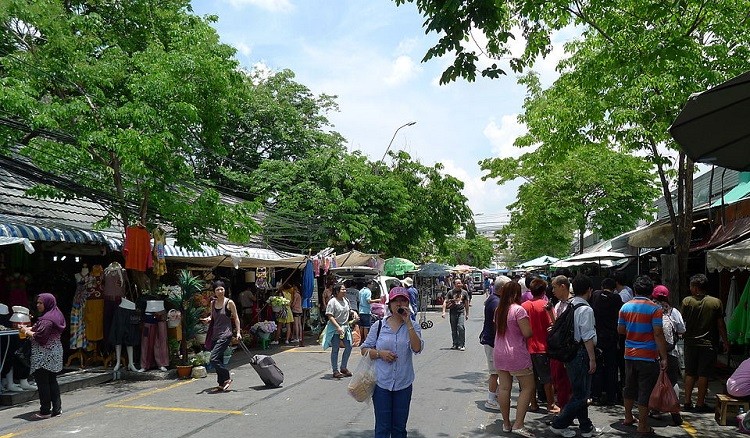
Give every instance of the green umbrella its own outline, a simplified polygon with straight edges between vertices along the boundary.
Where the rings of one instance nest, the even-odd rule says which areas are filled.
[[[385,260],[384,265],[384,271],[385,275],[394,276],[400,276],[407,272],[412,271],[416,269],[416,265],[408,259],[394,257]]]

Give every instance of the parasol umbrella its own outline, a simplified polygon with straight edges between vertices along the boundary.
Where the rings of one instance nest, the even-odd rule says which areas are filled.
[[[384,265],[384,271],[385,275],[394,276],[402,276],[406,272],[412,271],[416,269],[416,265],[408,259],[393,257],[392,258],[386,259]]]
[[[452,270],[456,272],[463,273],[468,273],[475,269],[475,268],[472,267],[468,265],[462,264],[463,265],[458,265],[453,268]]]
[[[415,274],[416,276],[425,277],[435,277],[446,276],[450,274],[451,267],[443,264],[435,263],[426,263],[417,270]]]
[[[717,86],[700,93],[691,95],[684,107],[670,128],[670,133],[686,154],[694,161],[742,171],[750,170],[750,156],[747,152],[750,148],[750,124],[747,119],[750,114],[750,72],[746,72]]]

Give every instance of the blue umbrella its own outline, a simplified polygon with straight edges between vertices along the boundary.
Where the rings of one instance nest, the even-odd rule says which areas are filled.
[[[315,281],[313,271],[313,265],[312,260],[307,260],[307,262],[303,272],[302,289],[302,304],[303,308],[312,308],[312,297],[315,285]]]

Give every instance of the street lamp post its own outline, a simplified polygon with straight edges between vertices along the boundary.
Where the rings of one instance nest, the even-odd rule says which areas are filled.
[[[395,131],[392,138],[387,147],[383,156],[380,161],[380,163],[383,163],[386,156],[391,147],[392,144],[399,130],[407,126],[411,126],[417,123],[413,121],[404,124],[398,127]]]

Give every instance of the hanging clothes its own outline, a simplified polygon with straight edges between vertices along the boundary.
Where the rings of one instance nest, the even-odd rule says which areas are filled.
[[[167,273],[165,257],[166,235],[165,230],[158,226],[153,232],[153,241],[154,241],[152,254],[153,260],[153,271],[156,276],[159,277]]]
[[[737,305],[732,313],[732,316],[729,324],[727,328],[729,342],[742,345],[750,344],[750,314],[749,310],[750,300],[750,279],[746,284],[743,292]]]
[[[143,318],[143,325],[141,335],[141,369],[146,370],[152,368],[154,364],[160,367],[165,367],[169,365],[168,349],[167,344],[167,327],[163,312],[155,314],[146,313]]]
[[[86,304],[83,311],[85,326],[86,337],[88,341],[99,341],[104,339],[104,311],[103,288],[103,268],[99,265],[94,265],[90,273],[86,278]]]
[[[312,298],[315,284],[314,273],[314,261],[309,259],[308,259],[305,267],[303,272],[302,289],[302,307],[308,309],[312,307]]]
[[[148,266],[151,252],[150,237],[148,232],[144,227],[138,226],[131,226],[126,229],[126,234],[123,252],[125,259],[125,268],[142,272],[146,272]]]
[[[737,303],[736,293],[737,285],[736,277],[732,276],[731,278],[729,291],[725,308],[725,317],[724,317],[726,325],[728,326]]]
[[[86,337],[86,333],[84,316],[84,312],[86,301],[86,288],[85,277],[79,277],[77,283],[76,292],[73,299],[72,307],[70,317],[70,342],[69,344],[71,349],[86,349],[88,346],[88,341]]]

